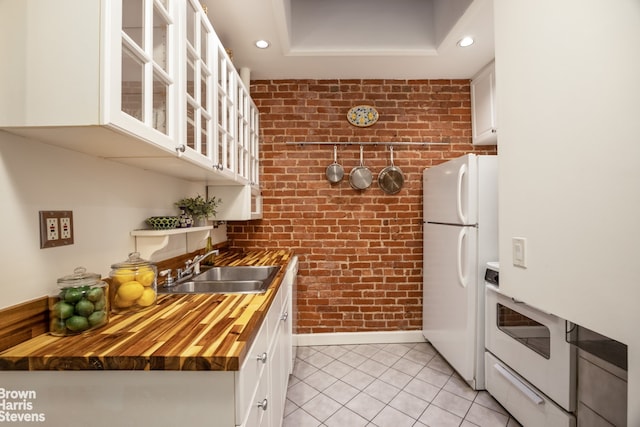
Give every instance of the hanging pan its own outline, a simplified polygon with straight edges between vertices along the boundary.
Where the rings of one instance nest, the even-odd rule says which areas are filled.
[[[326,168],[326,178],[331,184],[335,184],[339,182],[343,179],[344,174],[344,170],[342,166],[337,162],[337,145],[334,145],[334,162]]]
[[[404,181],[404,176],[400,168],[394,165],[393,158],[393,146],[389,145],[391,162],[390,166],[385,167],[378,175],[378,182],[379,186],[385,193],[390,194],[394,194],[398,193],[401,189],[403,185]]]
[[[363,190],[367,188],[371,185],[372,181],[372,174],[369,169],[364,166],[363,161],[363,147],[361,144],[360,149],[360,165],[356,167],[351,170],[349,178],[352,188],[359,190]]]

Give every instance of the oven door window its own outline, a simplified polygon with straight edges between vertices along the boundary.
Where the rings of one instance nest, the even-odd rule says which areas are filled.
[[[498,303],[497,306],[497,327],[502,331],[511,337],[529,348],[547,359],[550,359],[550,330],[544,325],[508,307]]]

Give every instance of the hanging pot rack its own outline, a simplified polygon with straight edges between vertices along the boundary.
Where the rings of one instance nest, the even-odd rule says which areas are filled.
[[[370,181],[359,187],[354,185],[352,175],[354,172],[364,168],[362,161],[363,146],[377,146],[379,145],[387,147],[391,153],[391,166],[387,167],[381,172],[390,171],[394,171],[393,183],[389,184],[384,180],[378,182],[381,189],[388,194],[395,194],[399,192],[404,180],[401,170],[393,165],[393,149],[397,146],[438,146],[451,145],[447,142],[354,142],[340,141],[332,142],[328,141],[302,142],[287,141],[286,145],[301,145],[299,146],[310,145],[327,146],[334,145],[334,160],[336,151],[338,145],[343,146],[349,146],[354,145],[360,147],[361,159],[360,166],[353,169],[350,175],[350,181],[354,189],[359,190],[363,190],[370,185]],[[367,170],[370,176],[372,173]]]

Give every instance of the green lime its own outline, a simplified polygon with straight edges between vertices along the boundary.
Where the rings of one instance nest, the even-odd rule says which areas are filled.
[[[87,318],[82,316],[74,315],[66,320],[65,324],[68,329],[75,332],[80,332],[85,330],[89,328],[89,323]]]
[[[85,299],[82,299],[76,303],[75,307],[75,311],[78,315],[86,317],[90,315],[90,314],[94,312],[94,305],[92,302]]]
[[[94,302],[94,309],[97,311],[104,310],[106,306],[106,298],[102,297],[104,298],[99,299],[98,301]]]
[[[52,312],[53,316],[62,319],[66,319],[72,316],[74,311],[74,306],[64,301],[57,301],[52,308]]]
[[[94,302],[98,301],[103,298],[104,294],[104,293],[101,287],[96,287],[91,289],[87,292],[87,296],[86,296],[89,301]]]
[[[107,316],[105,311],[95,311],[88,317],[88,321],[91,326],[92,327],[99,326],[107,322]]]
[[[54,334],[59,334],[57,335],[64,334],[66,331],[66,325],[64,320],[57,317],[53,317],[51,320],[50,325],[50,332]]]
[[[83,294],[82,290],[75,288],[70,288],[66,290],[65,295],[65,301],[71,303],[75,303],[82,299]]]

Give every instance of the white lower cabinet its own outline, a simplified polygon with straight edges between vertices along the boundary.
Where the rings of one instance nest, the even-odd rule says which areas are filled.
[[[289,352],[290,342],[288,329],[290,307],[288,302],[289,298],[290,289],[282,284],[280,295],[281,299],[280,301],[282,308],[278,314],[274,340],[272,343],[273,347],[271,351],[272,357],[270,363],[270,383],[269,394],[273,405],[270,414],[270,427],[280,427],[282,424],[290,366]]]
[[[261,327],[252,345],[242,366],[235,376],[235,388],[234,392],[236,400],[235,407],[235,415],[236,425],[259,425],[254,422],[263,414],[264,410],[257,410],[258,407],[257,402],[267,398],[266,378],[267,362],[269,357],[268,348],[268,342],[266,321]]]
[[[252,401],[246,417],[240,425],[242,427],[264,427],[269,426],[269,414],[273,409],[268,397],[269,395],[267,374],[265,373],[264,377],[257,384],[255,396],[255,401]]]
[[[292,369],[290,356],[292,340],[290,322],[292,277],[286,275],[272,304],[243,365],[236,375],[236,386],[235,390],[236,402],[236,425],[244,427],[278,427],[282,425],[289,373]]]

